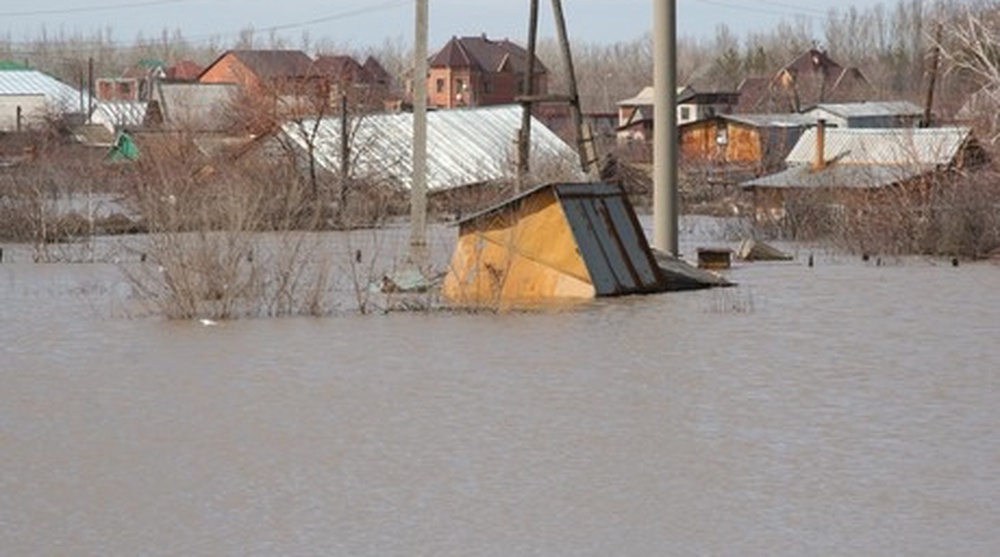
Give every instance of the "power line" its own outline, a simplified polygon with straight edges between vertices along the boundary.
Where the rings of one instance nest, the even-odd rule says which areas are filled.
[[[187,2],[192,0],[151,0],[143,2],[139,2],[112,4],[98,5],[72,8],[56,9],[47,9],[4,12],[0,12],[0,17],[25,17],[45,15],[57,15],[107,11],[140,8],[154,6]]]
[[[388,10],[404,5],[410,4],[413,0],[390,0],[381,3],[325,16],[302,21],[259,28],[248,27],[254,33],[267,33],[292,30],[335,21],[343,20]],[[207,43],[227,37],[239,37],[245,30],[234,31],[187,37],[181,36],[181,40],[186,44],[191,46]],[[24,46],[38,46],[37,41],[6,42],[0,40],[0,47],[5,47],[16,50],[19,54],[39,54],[43,51],[31,51],[17,50]],[[123,41],[105,41],[101,40],[95,46],[117,48],[126,48],[138,45],[134,42],[130,44]],[[65,50],[59,52],[90,52],[94,46]],[[148,2],[144,5],[150,5],[156,3],[184,2],[192,0],[157,0],[157,2]]]
[[[821,20],[820,16],[799,11],[781,10],[774,8],[764,8],[747,5],[742,3],[738,4],[717,0],[698,0],[699,2],[731,9],[736,10],[780,17],[787,17],[794,16],[814,20]],[[801,10],[801,7],[796,8]]]
[[[828,15],[829,11],[796,4],[791,4],[775,0],[756,0],[756,2],[784,9],[791,9],[793,14],[801,15],[804,13],[816,14],[824,16]]]

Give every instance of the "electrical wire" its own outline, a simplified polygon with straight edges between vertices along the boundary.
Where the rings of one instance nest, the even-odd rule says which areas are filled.
[[[22,11],[0,12],[0,17],[27,17],[45,15],[55,15],[74,14],[105,11],[140,8],[170,4],[176,4],[192,1],[190,0],[151,0],[143,2],[138,2],[100,5],[71,8],[28,10]]]
[[[249,27],[255,33],[268,33],[303,28],[320,24],[357,17],[388,10],[411,3],[413,0],[390,0],[381,3],[336,13],[326,16],[291,23],[275,25],[261,28]],[[228,37],[239,37],[245,30],[208,34],[182,38],[185,43],[191,46],[213,42]],[[35,41],[12,42],[0,41],[0,47],[7,47],[16,50],[18,54],[37,54],[38,52],[22,50],[18,47],[38,45]],[[134,45],[121,41],[100,41],[99,47],[124,48]],[[183,2],[192,0],[158,0],[154,2],[147,2],[143,5]],[[90,52],[93,47],[82,47],[77,49],[61,50],[59,52]]]

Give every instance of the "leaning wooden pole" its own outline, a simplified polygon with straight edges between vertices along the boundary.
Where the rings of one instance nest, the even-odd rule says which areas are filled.
[[[676,0],[653,0],[654,46],[654,183],[653,206],[654,229],[653,248],[679,257],[678,226],[678,158],[676,100],[677,96],[676,59]]]
[[[593,180],[598,178],[596,155],[591,134],[587,132],[584,125],[571,50],[561,0],[552,0],[552,4],[558,40],[567,75],[569,103],[577,138],[577,145],[582,169],[590,175]]]
[[[517,173],[517,179],[515,183],[515,194],[526,188],[528,177],[530,173],[530,154],[532,110],[533,106],[531,100],[524,100],[522,104],[522,118],[518,136]],[[529,99],[534,93],[535,56],[537,47],[537,39],[539,0],[531,0],[530,9],[528,40],[528,53],[525,72],[523,79],[524,86],[520,94]]]
[[[411,206],[411,230],[409,260],[412,265],[419,267],[426,265],[428,258],[426,235],[427,190],[427,62],[428,40],[428,0],[416,0],[416,16],[413,88],[413,132]]]
[[[942,23],[939,21],[936,26],[931,56],[931,64],[927,74],[929,74],[922,121],[920,127],[930,127],[932,122],[934,97],[940,62],[942,31]]]

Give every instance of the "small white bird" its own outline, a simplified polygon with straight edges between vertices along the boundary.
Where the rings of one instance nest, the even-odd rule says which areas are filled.
[[[198,322],[204,326],[214,326],[218,324],[216,321],[210,319],[204,318],[200,319]]]

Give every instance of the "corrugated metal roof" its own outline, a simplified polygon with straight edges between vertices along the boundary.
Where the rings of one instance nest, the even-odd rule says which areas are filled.
[[[44,95],[48,101],[58,110],[70,112],[79,112],[81,104],[81,92],[74,88],[48,75],[36,70],[2,70],[0,74],[0,96],[7,95]],[[83,93],[83,103],[86,103],[87,94]]]
[[[555,186],[555,191],[589,273],[597,295],[619,295],[632,293],[660,291],[664,289],[663,280],[649,246],[631,206],[621,188],[605,184],[559,184]]]
[[[99,101],[92,116],[93,122],[104,126],[113,131],[125,127],[138,127],[144,124],[148,103],[137,101]]]
[[[936,169],[936,165],[853,165],[833,164],[820,171],[814,171],[810,165],[798,164],[778,173],[749,181],[740,185],[744,188],[752,188],[756,187],[771,188],[873,188],[884,187],[926,174]]]
[[[617,102],[618,106],[651,106],[655,104],[655,88],[652,86],[647,86],[642,89],[639,94],[634,97]],[[686,99],[693,97],[697,92],[689,86],[677,87],[676,91],[678,103],[682,102]]]
[[[837,160],[838,164],[883,165],[950,165],[959,153],[961,148],[971,136],[971,129],[962,127],[943,128],[903,128],[883,129],[827,128],[825,142],[825,160]],[[817,143],[816,128],[811,128],[805,131],[785,160],[790,164],[808,164],[815,160]]]
[[[155,95],[160,104],[160,108],[165,120],[172,125],[203,130],[218,129],[226,124],[226,116],[232,100],[239,90],[238,85],[225,83],[196,83],[159,83],[155,90]]]
[[[879,101],[877,102],[837,103],[820,103],[809,109],[807,113],[813,110],[820,109],[845,118],[888,116],[920,116],[924,112],[921,107],[909,101]]]
[[[719,115],[723,119],[752,126],[761,128],[772,127],[788,127],[790,128],[810,126],[816,124],[816,118],[802,114],[794,113],[781,113],[777,114],[729,114]]]
[[[429,112],[427,120],[427,181],[429,190],[441,190],[511,177],[515,166],[515,139],[521,124],[521,106],[495,106],[489,107]],[[369,115],[361,119],[353,133],[353,162],[355,175],[391,181],[408,190],[412,184],[412,151],[413,117],[411,113]],[[547,162],[556,161],[579,165],[576,151],[534,118],[531,137],[531,164],[534,169]],[[341,119],[327,118],[320,121],[314,146],[314,153],[318,164],[332,173],[339,170]],[[306,120],[302,124],[288,123],[282,127],[282,132],[304,150],[309,145],[306,139],[316,120]]]

